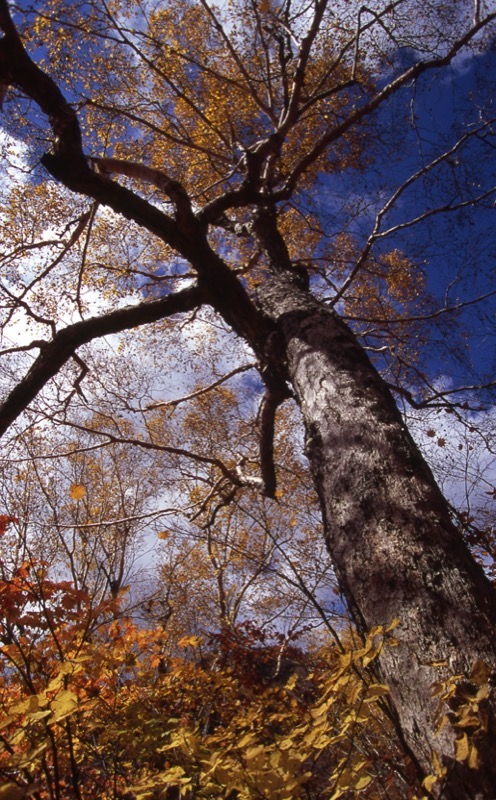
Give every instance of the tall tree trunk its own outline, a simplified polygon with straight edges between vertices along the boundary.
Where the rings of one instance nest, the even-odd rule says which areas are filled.
[[[364,629],[400,618],[395,634],[399,646],[386,647],[378,668],[389,687],[403,736],[424,773],[432,773],[432,751],[436,751],[449,770],[440,797],[456,800],[496,798],[496,703],[493,691],[484,703],[483,716],[487,715],[487,733],[479,740],[480,763],[477,769],[455,759],[455,737],[463,734],[449,723],[436,732],[435,717],[440,699],[433,697],[433,684],[449,674],[463,674],[469,678],[473,664],[479,660],[496,668],[496,594],[480,567],[476,564],[451,520],[448,506],[423,458],[409,434],[390,393],[351,331],[337,316],[281,274],[265,283],[258,302],[283,335],[289,375],[304,417],[306,432],[306,450],[323,510],[325,533],[340,584],[359,626]]]

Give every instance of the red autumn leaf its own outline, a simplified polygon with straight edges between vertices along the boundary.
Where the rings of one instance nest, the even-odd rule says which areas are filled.
[[[18,518],[9,515],[1,514],[0,517],[0,536],[4,535],[9,524],[18,522]]]

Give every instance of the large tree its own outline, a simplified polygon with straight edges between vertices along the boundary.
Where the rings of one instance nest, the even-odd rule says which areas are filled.
[[[475,170],[473,142],[492,153],[492,118],[475,91],[473,118],[464,114],[445,140],[423,149],[420,161],[387,192],[388,170],[374,184],[379,198],[367,237],[359,238],[365,219],[356,195],[326,218],[324,198],[339,176],[371,169],[378,158],[395,158],[415,126],[415,87],[427,78],[446,84],[448,71],[468,57],[482,58],[495,31],[496,15],[485,2],[374,2],[372,9],[353,2],[175,2],[97,2],[10,4],[0,1],[0,68],[9,141],[27,144],[19,182],[3,189],[7,200],[4,222],[6,275],[3,283],[5,322],[13,329],[5,349],[6,398],[0,408],[0,432],[25,424],[66,424],[93,371],[93,393],[100,382],[106,417],[111,418],[113,375],[100,375],[98,349],[91,359],[84,346],[98,338],[149,325],[149,342],[173,332],[174,322],[203,308],[251,349],[264,391],[259,410],[260,449],[257,474],[250,463],[194,452],[194,445],[168,449],[219,471],[218,505],[257,485],[273,503],[278,498],[273,443],[277,407],[291,397],[299,404],[305,425],[305,450],[322,508],[324,534],[344,596],[360,630],[398,620],[396,646],[384,649],[379,668],[390,689],[394,718],[407,748],[423,774],[432,772],[433,751],[440,779],[436,791],[446,798],[491,798],[496,780],[496,700],[486,686],[496,665],[496,597],[488,580],[469,552],[430,471],[409,434],[390,389],[420,406],[442,402],[443,396],[422,383],[417,325],[432,324],[449,309],[430,305],[413,256],[401,251],[393,235],[432,221],[436,214],[455,215],[491,202],[493,190]],[[425,191],[426,204],[398,217],[406,193],[414,187]],[[455,686],[443,726],[433,685]],[[123,428],[91,423],[95,434],[125,443]],[[364,342],[376,350],[388,375],[385,382],[364,350]],[[143,435],[126,440],[143,447],[154,432],[145,424]],[[194,367],[208,384],[208,366],[199,359]],[[355,333],[338,314],[357,317]],[[18,341],[19,326],[26,323],[33,333]],[[469,730],[476,750],[462,752]]]

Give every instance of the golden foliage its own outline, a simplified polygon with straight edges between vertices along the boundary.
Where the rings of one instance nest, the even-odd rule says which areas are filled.
[[[160,629],[146,628],[119,616],[118,600],[95,607],[87,594],[75,591],[69,583],[32,579],[38,565],[25,563],[9,580],[0,582],[4,606],[10,609],[8,622],[3,622],[0,655],[0,767],[10,786],[27,796],[48,797],[53,784],[68,797],[90,796],[96,792],[101,799],[125,795],[136,800],[163,796],[174,786],[186,797],[226,797],[236,791],[240,797],[276,800],[304,797],[309,786],[316,796],[337,798],[351,791],[356,797],[374,783],[373,752],[368,755],[363,735],[379,744],[385,720],[379,707],[388,690],[364,669],[387,643],[388,629],[375,628],[358,650],[340,653],[332,646],[310,655],[295,649],[280,673],[276,648],[257,645],[252,630],[214,634],[209,644],[192,635],[177,641],[183,651],[202,653],[197,661],[186,655],[165,659],[161,651]],[[6,644],[6,629],[12,631]]]

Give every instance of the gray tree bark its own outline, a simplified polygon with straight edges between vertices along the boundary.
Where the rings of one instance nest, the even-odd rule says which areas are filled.
[[[264,284],[258,303],[283,336],[289,375],[304,418],[306,433],[306,452],[321,501],[327,542],[344,595],[361,630],[400,618],[395,633],[399,646],[386,647],[379,663],[380,675],[390,688],[391,697],[405,741],[424,774],[432,773],[432,754],[435,750],[448,770],[443,787],[434,794],[450,800],[488,800],[496,797],[496,702],[493,690],[481,709],[488,731],[478,741],[480,763],[477,769],[455,760],[454,739],[462,733],[449,723],[437,732],[435,721],[439,700],[433,696],[433,684],[449,674],[464,674],[469,691],[471,669],[478,660],[487,663],[496,675],[496,595],[490,583],[471,555],[450,518],[449,508],[431,473],[406,428],[394,399],[349,328],[332,312],[282,274]],[[433,664],[446,661],[445,669]]]

